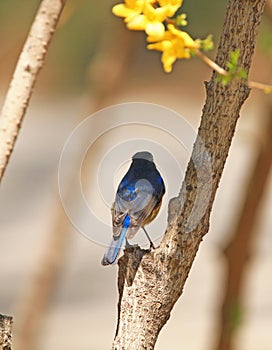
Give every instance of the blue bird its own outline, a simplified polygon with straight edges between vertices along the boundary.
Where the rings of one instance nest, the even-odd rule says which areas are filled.
[[[116,260],[119,254],[124,239],[132,239],[139,229],[143,229],[150,243],[150,247],[154,248],[153,244],[144,227],[144,226],[152,221],[157,215],[161,206],[163,196],[165,192],[165,187],[164,182],[153,161],[153,157],[151,153],[144,151],[135,154],[132,158],[132,163],[128,171],[119,184],[114,202],[111,210],[112,216],[113,239],[109,247],[106,251],[102,260],[102,265],[106,265],[113,264]]]

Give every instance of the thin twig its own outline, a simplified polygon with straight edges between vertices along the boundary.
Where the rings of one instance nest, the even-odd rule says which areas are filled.
[[[257,82],[252,81],[248,81],[248,85],[249,87],[258,89],[263,90],[263,91],[268,93],[272,92],[272,85],[265,84]]]
[[[199,50],[195,50],[196,55],[206,64],[220,75],[227,76],[228,74],[228,72],[204,54]],[[268,93],[272,92],[272,85],[265,84],[257,82],[252,81],[248,81],[247,83],[248,87],[253,88],[259,89],[264,91],[264,92]]]
[[[217,72],[219,74],[225,76],[227,75],[227,71],[221,67],[208,57],[201,52],[200,50],[196,50],[195,52],[198,57],[206,64],[211,68]]]

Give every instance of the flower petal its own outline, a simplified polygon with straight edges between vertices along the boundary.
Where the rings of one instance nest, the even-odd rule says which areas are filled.
[[[149,50],[154,50],[163,51],[163,52],[172,48],[172,44],[171,41],[167,40],[163,40],[165,41],[156,42],[158,43],[148,44],[147,47]]]
[[[146,34],[152,37],[153,41],[161,40],[164,37],[165,29],[164,25],[160,22],[148,22],[146,25],[145,30]]]
[[[164,51],[162,55],[161,60],[163,64],[165,72],[170,73],[172,70],[172,66],[176,60],[176,57],[174,53],[170,51]]]
[[[185,42],[184,43],[183,45],[189,48],[198,48],[199,46],[199,44],[192,39],[188,33],[180,30],[175,27],[174,25],[170,24],[167,27],[170,32],[175,36],[180,39],[181,39]]]
[[[126,17],[130,15],[131,15],[132,11],[133,12],[135,11],[129,8],[124,4],[118,4],[116,5],[112,8],[112,10],[113,14],[120,17]]]
[[[168,17],[172,17],[176,12],[182,5],[183,0],[159,0],[159,3],[162,8],[167,8],[167,15]]]
[[[127,28],[131,30],[145,30],[147,24],[147,20],[145,16],[141,14],[142,15],[139,15],[133,16],[127,24]]]

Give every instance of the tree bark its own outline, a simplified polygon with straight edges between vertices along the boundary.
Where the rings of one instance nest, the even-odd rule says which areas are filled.
[[[206,83],[206,90],[207,96],[197,137],[179,196],[170,201],[169,208],[168,226],[160,246],[150,252],[142,250],[138,247],[126,249],[124,256],[119,260],[119,272],[118,281],[119,293],[118,320],[116,334],[112,347],[113,350],[128,349],[132,350],[153,349],[160,331],[170,317],[171,310],[182,293],[184,285],[201,241],[208,231],[210,215],[215,196],[234,134],[241,107],[248,96],[249,89],[243,80],[235,80],[225,87],[218,81],[214,72],[210,82]],[[265,0],[229,0],[225,21],[216,60],[219,65],[225,68],[225,64],[228,60],[230,52],[240,48],[239,65],[248,71],[251,64],[255,41],[260,21],[264,8]]]
[[[43,0],[35,18],[24,46],[21,53],[0,115],[0,184],[17,138],[32,92],[38,74],[44,62],[48,47],[53,36],[58,22],[59,17],[65,4],[65,0]]]
[[[12,346],[12,327],[13,321],[12,317],[0,314],[0,350],[10,350],[12,349],[11,344]]]

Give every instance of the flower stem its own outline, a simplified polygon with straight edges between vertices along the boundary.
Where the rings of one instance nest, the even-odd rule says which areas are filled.
[[[260,89],[268,93],[271,93],[272,91],[272,85],[264,84],[259,82],[249,81],[248,82],[248,86],[252,88],[255,88]]]
[[[215,62],[205,55],[199,50],[195,50],[195,54],[206,64],[211,68],[214,70],[219,74],[225,76],[229,73],[228,72],[217,64]],[[263,92],[271,93],[272,91],[272,85],[265,84],[257,82],[252,81],[248,81],[247,83],[248,87],[253,88],[259,89],[265,91]]]
[[[222,75],[226,76],[227,75],[227,71],[223,69],[223,68],[218,65],[212,60],[205,55],[199,50],[197,50],[199,49],[195,50],[196,55],[205,63],[219,74]]]

